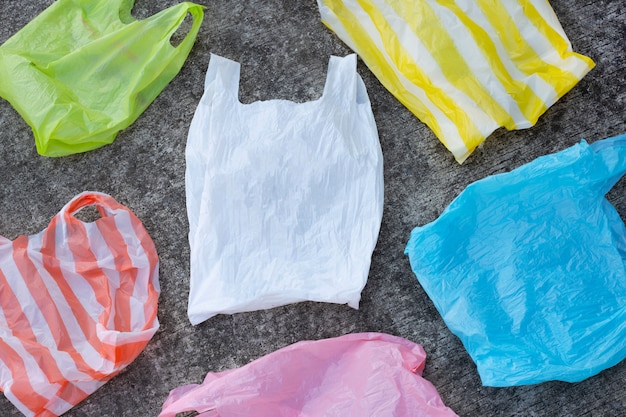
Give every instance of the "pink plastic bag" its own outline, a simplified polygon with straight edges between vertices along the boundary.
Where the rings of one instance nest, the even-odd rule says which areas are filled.
[[[298,342],[256,360],[243,367],[218,373],[209,373],[202,384],[183,386],[173,390],[166,401],[159,417],[175,417],[179,412],[196,411],[203,417],[233,417],[237,416],[276,417],[309,416],[313,417],[422,416],[447,417],[456,415],[452,410],[444,405],[433,385],[421,377],[426,356],[422,347],[403,338],[379,333],[358,333],[330,339]]]
[[[134,360],[158,329],[157,306],[159,293],[157,253],[152,240],[137,217],[128,209],[106,194],[87,192],[78,195],[63,207],[43,232],[29,236],[20,236],[13,241],[0,237],[0,390],[25,416],[48,417],[64,413],[108,381]],[[93,222],[84,222],[75,217],[76,212],[88,206],[96,206],[101,217]]]

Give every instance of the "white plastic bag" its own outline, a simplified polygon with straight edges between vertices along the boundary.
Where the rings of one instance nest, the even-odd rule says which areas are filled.
[[[380,227],[383,205],[383,177],[382,156],[375,123],[364,84],[356,72],[356,56],[331,57],[323,96],[318,100],[304,103],[276,100],[243,104],[238,101],[239,64],[212,54],[206,77],[205,91],[191,124],[186,151],[186,180],[187,206],[190,226],[191,278],[188,312],[191,323],[197,324],[217,314],[258,310],[306,300],[342,303],[358,308],[360,293],[366,283],[372,254]]]

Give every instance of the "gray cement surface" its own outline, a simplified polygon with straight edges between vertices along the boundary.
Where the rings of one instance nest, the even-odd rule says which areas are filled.
[[[360,60],[357,68],[368,89],[384,155],[385,205],[381,231],[359,311],[340,305],[306,302],[264,311],[217,316],[193,328],[186,317],[189,277],[188,223],[185,208],[184,155],[188,127],[203,90],[203,80],[211,52],[242,63],[240,98],[243,103],[278,98],[301,102],[318,98],[322,93],[329,55],[345,56],[351,51],[321,23],[315,0],[199,0],[208,7],[198,39],[183,69],[137,121],[119,134],[115,143],[91,152],[62,158],[48,158],[37,155],[31,130],[7,101],[0,100],[0,205],[0,234],[10,239],[39,232],[68,200],[84,190],[105,191],[135,212],[150,233],[159,252],[161,293],[159,312],[161,327],[137,361],[65,415],[69,417],[96,416],[156,416],[169,391],[180,385],[201,382],[206,373],[242,366],[254,359],[300,340],[327,338],[360,331],[377,331],[402,336],[423,345],[428,355],[424,376],[437,387],[445,403],[461,416],[626,416],[626,361],[580,383],[553,382],[512,388],[482,387],[475,366],[457,338],[449,330],[415,278],[403,252],[411,228],[432,221],[470,183],[489,175],[509,171],[542,155],[562,150],[584,138],[591,142],[626,132],[626,4],[624,0],[556,1],[551,2],[576,51],[592,58],[598,64],[576,87],[547,111],[532,129],[510,132],[500,128],[464,165],[458,165],[430,131],[385,89]],[[49,6],[53,0],[3,0],[0,6],[0,44]],[[133,14],[140,19],[175,4],[176,0],[137,0]],[[626,215],[625,181],[621,181],[608,195],[622,216]],[[21,416],[6,398],[0,395],[0,416]]]

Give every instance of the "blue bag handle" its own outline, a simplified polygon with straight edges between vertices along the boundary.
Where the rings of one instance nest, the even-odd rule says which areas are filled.
[[[599,192],[603,195],[609,192],[611,188],[615,185],[626,172],[626,134],[616,136],[595,142],[590,145],[590,149],[595,153],[597,166],[595,170],[602,170],[604,177],[598,188]]]

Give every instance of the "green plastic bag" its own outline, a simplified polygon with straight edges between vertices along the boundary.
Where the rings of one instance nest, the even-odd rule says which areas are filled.
[[[119,131],[131,125],[180,70],[193,45],[203,18],[203,6],[185,2],[164,10],[145,20],[136,20],[130,15],[134,0],[58,0],[3,44],[0,48],[0,96],[8,100],[32,128],[35,136],[37,151],[42,155],[57,157],[87,151],[112,143]],[[189,12],[193,18],[191,28],[181,43],[174,47],[169,40],[178,29]]]

